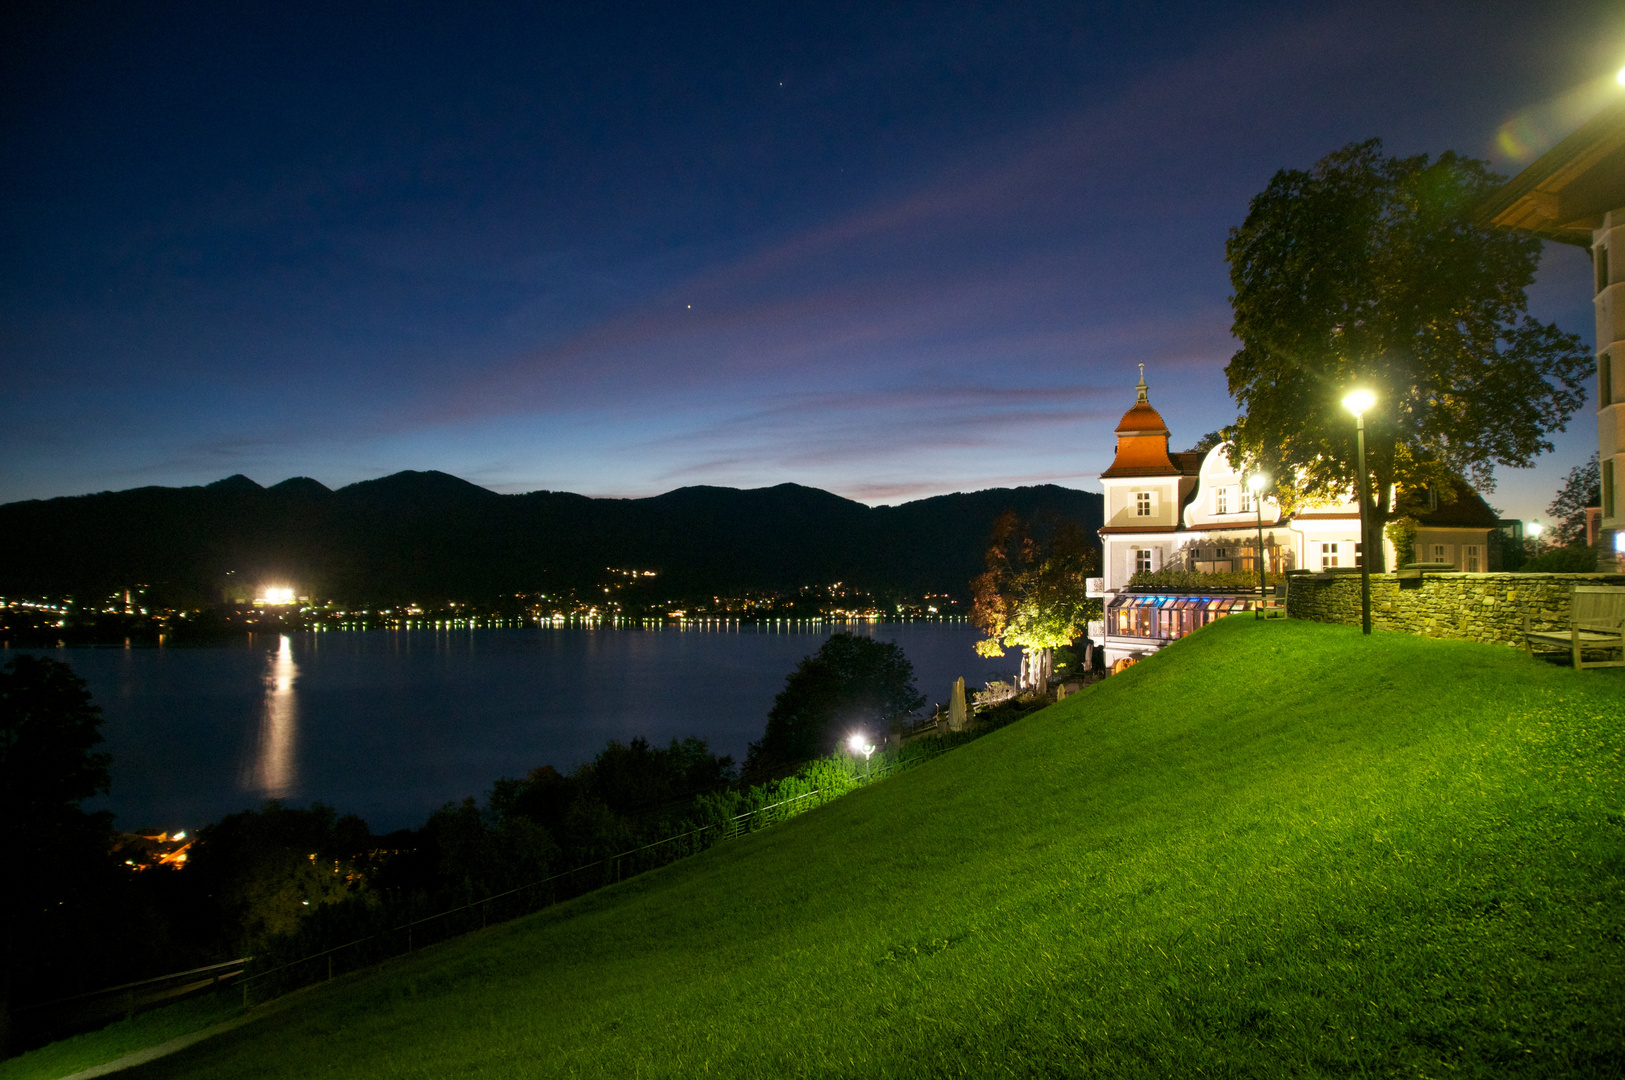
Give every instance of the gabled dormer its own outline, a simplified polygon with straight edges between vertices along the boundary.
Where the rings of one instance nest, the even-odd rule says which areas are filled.
[[[1231,463],[1228,456],[1230,442],[1221,442],[1206,453],[1200,466],[1196,490],[1184,509],[1182,524],[1187,528],[1210,529],[1248,526],[1258,522],[1259,509],[1246,482],[1247,477]],[[1281,520],[1279,504],[1273,498],[1265,497],[1262,501],[1262,523],[1275,524]]]

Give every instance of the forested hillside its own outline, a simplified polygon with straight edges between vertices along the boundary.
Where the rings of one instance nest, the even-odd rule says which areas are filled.
[[[150,488],[0,505],[0,595],[102,596],[141,583],[157,603],[195,607],[250,594],[262,581],[288,581],[304,593],[354,604],[477,602],[519,593],[592,589],[610,568],[652,571],[668,596],[792,589],[838,581],[873,591],[964,593],[968,579],[979,571],[988,531],[1000,511],[1061,515],[1095,530],[1102,520],[1100,495],[1051,485],[947,495],[891,507],[869,507],[824,491],[791,484],[752,490],[694,486],[646,499],[606,499],[549,491],[504,496],[440,472],[404,472],[334,490],[302,477],[264,488],[241,474],[203,487]]]

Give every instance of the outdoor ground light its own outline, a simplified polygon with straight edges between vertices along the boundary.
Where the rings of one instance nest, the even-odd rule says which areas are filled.
[[[866,768],[865,772],[866,778],[869,773],[869,759],[876,748],[873,744],[869,743],[865,735],[860,732],[850,735],[848,742],[848,747],[855,754],[862,754],[865,759]]]
[[[1255,619],[1260,620],[1265,617],[1264,609],[1266,585],[1265,578],[1264,549],[1261,506],[1262,493],[1267,484],[1267,476],[1261,472],[1256,472],[1248,479],[1248,487],[1252,491],[1257,515],[1258,543],[1258,558],[1260,590],[1258,604],[1255,610]]]
[[[1359,500],[1362,621],[1362,634],[1369,635],[1371,630],[1370,575],[1370,538],[1368,524],[1368,480],[1366,468],[1363,414],[1375,404],[1375,396],[1370,390],[1356,389],[1347,394],[1341,403],[1357,417],[1357,457],[1358,477],[1357,492]]]

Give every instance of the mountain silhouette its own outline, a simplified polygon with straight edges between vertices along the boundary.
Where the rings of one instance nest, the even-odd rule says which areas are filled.
[[[86,601],[145,584],[156,603],[191,608],[250,594],[264,583],[293,583],[299,592],[356,605],[490,601],[519,593],[580,591],[601,586],[609,568],[656,571],[660,594],[669,598],[786,590],[838,582],[878,593],[966,595],[968,580],[982,569],[983,548],[994,520],[1003,510],[1066,517],[1094,530],[1101,524],[1101,495],[1048,485],[945,495],[894,506],[872,507],[817,489],[789,483],[748,490],[697,485],[642,499],[593,498],[566,492],[496,493],[445,473],[407,471],[333,490],[302,476],[266,488],[239,474],[202,487],[153,487],[0,505],[0,595],[77,597]]]

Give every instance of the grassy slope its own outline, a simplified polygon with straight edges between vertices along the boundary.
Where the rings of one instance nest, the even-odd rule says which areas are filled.
[[[1504,649],[1300,623],[1230,619],[1051,709],[821,811],[609,891],[314,993],[276,1015],[129,1074],[133,1076],[330,1076],[1247,1075],[1618,1075],[1625,1066],[1625,790],[1625,681],[1620,672],[1569,672]]]

